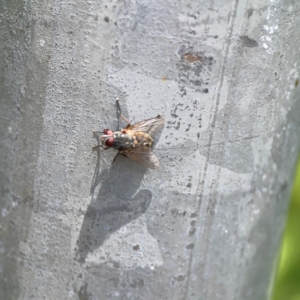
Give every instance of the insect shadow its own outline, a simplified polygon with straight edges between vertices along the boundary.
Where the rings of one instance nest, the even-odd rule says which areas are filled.
[[[138,190],[142,180],[146,171],[145,167],[131,161],[127,158],[123,157],[119,157],[117,162],[113,163],[109,170],[103,170],[99,175],[100,155],[101,150],[97,151],[98,157],[93,180],[91,187],[92,200],[85,214],[77,243],[77,259],[82,263],[86,260],[87,256],[102,245],[105,240],[113,233],[125,225],[138,218],[148,209],[152,199],[152,194],[150,190],[146,189]],[[99,192],[96,191],[100,184]]]

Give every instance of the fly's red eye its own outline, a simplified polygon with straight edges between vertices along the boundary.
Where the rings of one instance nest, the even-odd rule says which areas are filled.
[[[104,129],[103,133],[106,135],[113,135],[113,134],[112,130],[106,129]]]
[[[112,147],[114,143],[114,138],[112,137],[110,137],[105,140],[105,145],[108,147]]]

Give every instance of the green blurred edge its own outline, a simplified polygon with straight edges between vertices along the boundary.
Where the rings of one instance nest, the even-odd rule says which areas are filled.
[[[281,248],[280,260],[278,266],[273,292],[272,300],[300,300],[300,160],[299,158],[293,186],[287,221]]]

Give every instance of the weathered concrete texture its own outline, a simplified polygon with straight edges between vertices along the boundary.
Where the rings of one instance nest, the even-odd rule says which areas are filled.
[[[273,273],[285,217],[293,171],[299,148],[300,126],[299,72],[300,20],[297,15],[300,5],[297,1],[142,1],[1,1],[1,115],[1,198],[0,299],[190,299],[267,299],[270,293]],[[91,146],[97,142],[91,131],[117,127],[115,97],[120,97],[123,114],[135,122],[161,114],[167,118],[163,132],[157,134],[155,151],[161,162],[161,169],[151,171],[121,156],[112,166],[114,151],[92,151]]]

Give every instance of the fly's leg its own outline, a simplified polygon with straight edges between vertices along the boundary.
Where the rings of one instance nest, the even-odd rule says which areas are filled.
[[[126,128],[129,127],[130,127],[130,123],[121,113],[120,116],[126,123],[127,121],[127,124]]]
[[[103,131],[93,131],[93,135],[97,140],[98,141],[98,145],[92,146],[92,149],[95,150],[95,149],[100,147],[101,145],[99,143],[99,136],[98,135],[102,133],[103,135]]]
[[[93,134],[101,134],[102,133],[103,135],[103,131],[93,131]]]
[[[97,144],[99,145],[92,146],[92,148],[93,150],[97,148],[103,147],[103,151],[104,150],[110,149],[110,147],[106,147],[108,146]]]
[[[119,98],[116,99],[117,107],[117,108],[119,112],[119,116],[126,122],[127,122],[127,124],[126,128],[129,127],[130,127],[130,122],[122,115],[120,106],[119,102]]]
[[[126,153],[124,152],[122,151],[124,150],[119,150],[119,151],[114,158],[112,162],[113,163],[116,159],[118,156],[119,155],[121,154],[122,155],[125,157],[127,157]]]
[[[113,164],[119,154],[121,153],[119,151],[114,158],[112,162]]]

